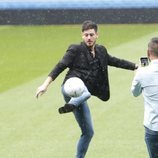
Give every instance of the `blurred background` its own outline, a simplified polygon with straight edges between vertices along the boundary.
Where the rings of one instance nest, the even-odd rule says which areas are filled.
[[[102,24],[105,23],[158,23],[158,4],[157,0],[99,0],[43,0],[0,0],[0,24],[58,24],[76,24],[81,23],[85,20],[90,19]]]

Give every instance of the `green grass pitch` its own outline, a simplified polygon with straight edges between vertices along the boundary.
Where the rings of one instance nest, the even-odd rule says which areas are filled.
[[[77,141],[80,135],[80,130],[72,114],[59,115],[57,110],[60,106],[64,105],[64,101],[60,92],[60,86],[64,77],[65,71],[60,75],[49,88],[46,94],[37,100],[35,97],[36,88],[43,82],[47,75],[63,55],[69,44],[81,42],[81,34],[80,25],[64,25],[60,26],[56,25],[48,26],[0,26],[0,130],[0,158],[71,158],[75,157]],[[88,158],[148,158],[144,141],[143,116],[143,101],[142,97],[134,98],[130,91],[131,82],[133,78],[134,72],[110,67],[109,74],[111,93],[111,99],[107,102],[103,102],[94,97],[90,97],[89,104],[93,120],[95,133],[86,156]],[[158,36],[158,24],[135,24],[131,25],[99,25],[99,36],[98,43],[105,45],[111,55],[129,60],[138,63],[140,56],[146,55],[147,44],[151,37]]]

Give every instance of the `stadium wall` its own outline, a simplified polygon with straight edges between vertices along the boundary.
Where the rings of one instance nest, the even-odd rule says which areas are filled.
[[[108,23],[158,23],[158,9],[156,8],[143,8],[141,9],[64,9],[56,9],[48,10],[44,9],[32,10],[28,9],[22,10],[0,10],[0,24],[3,25],[10,25],[8,24],[15,25],[19,24],[24,25],[33,25],[54,24],[77,24],[81,23],[85,20],[90,19],[96,21],[96,22],[101,24]]]
[[[77,24],[81,23],[85,20],[90,19],[102,24],[105,23],[158,23],[158,5],[157,0],[99,0],[43,0],[0,0],[0,24],[5,25],[15,25],[19,24],[23,25],[56,24]]]

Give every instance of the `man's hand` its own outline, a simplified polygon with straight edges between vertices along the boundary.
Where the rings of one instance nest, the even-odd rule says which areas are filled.
[[[135,69],[136,71],[139,67],[139,65],[137,64],[135,64]]]
[[[38,97],[42,95],[47,91],[47,87],[43,85],[42,85],[39,87],[38,88],[36,92],[36,97],[38,100]]]
[[[37,98],[42,95],[46,92],[49,85],[52,81],[52,79],[49,75],[47,78],[41,86],[39,87],[38,88],[36,92],[36,98]]]

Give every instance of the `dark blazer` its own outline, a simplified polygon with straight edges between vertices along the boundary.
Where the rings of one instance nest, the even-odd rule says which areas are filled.
[[[95,48],[96,53],[97,57],[99,60],[102,73],[101,74],[101,79],[99,79],[99,89],[95,90],[96,89],[92,89],[92,87],[89,82],[89,77],[91,72],[89,51],[85,43],[81,42],[83,43],[76,45],[74,44],[69,46],[69,47],[62,59],[55,67],[50,73],[49,76],[51,76],[53,80],[64,70],[69,67],[69,69],[68,73],[67,73],[63,83],[69,78],[72,77],[78,77],[82,79],[85,84],[92,95],[96,96],[101,99],[101,100],[106,101],[110,98],[110,92],[108,76],[108,65],[130,70],[134,70],[136,66],[135,65],[134,63],[121,59],[109,55],[105,47],[101,45],[96,45]],[[98,79],[96,75],[96,80]]]

